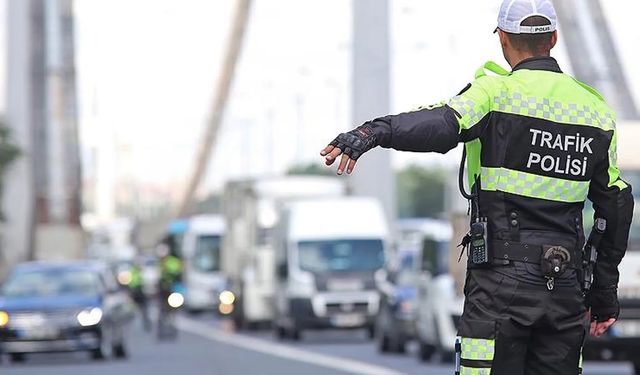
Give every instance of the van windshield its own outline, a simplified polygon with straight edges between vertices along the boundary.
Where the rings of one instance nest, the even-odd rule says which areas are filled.
[[[333,240],[311,241],[302,241],[298,243],[299,255],[299,265],[302,270],[314,273],[339,272],[364,271],[374,271],[384,266],[384,252],[382,240],[364,239],[355,239],[353,240]]]
[[[208,235],[198,236],[195,251],[193,258],[193,265],[196,270],[202,272],[212,272],[220,270],[220,250],[221,240],[220,236]]]

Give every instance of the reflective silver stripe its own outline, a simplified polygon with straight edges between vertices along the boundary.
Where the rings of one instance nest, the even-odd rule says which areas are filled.
[[[495,168],[481,167],[481,189],[487,191],[500,191],[534,198],[572,203],[584,201],[587,197],[589,186],[589,181],[575,181],[549,177],[503,168]]]
[[[461,367],[460,375],[490,375],[492,369],[488,368],[474,368],[462,366]]]
[[[501,91],[499,96],[494,96],[494,110],[509,113],[532,117],[540,118],[559,123],[576,124],[596,127],[606,131],[615,129],[615,120],[613,114],[610,112],[601,113],[586,105],[581,105],[556,101],[552,102],[549,98],[523,97],[519,92],[510,93],[505,91]]]
[[[495,340],[489,339],[467,338],[463,337],[461,340],[461,358],[469,360],[493,360],[495,352]]]

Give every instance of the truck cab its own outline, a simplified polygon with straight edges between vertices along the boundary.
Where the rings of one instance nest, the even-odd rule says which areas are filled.
[[[278,177],[233,181],[227,183],[224,194],[223,209],[227,230],[222,251],[222,268],[227,278],[228,288],[228,295],[233,295],[226,310],[234,321],[236,329],[253,329],[265,324],[270,324],[274,316],[274,300],[277,293],[275,252],[276,230],[281,219],[281,208],[288,203],[301,199],[343,196],[346,190],[345,184],[337,178],[321,176],[285,176]]]
[[[463,310],[464,297],[455,285],[454,277],[449,273],[449,255],[452,230],[448,223],[431,222],[423,228],[422,245],[418,255],[416,264],[418,268],[416,338],[418,343],[418,359],[422,361],[430,360],[436,353],[446,360],[453,358],[455,347],[454,347],[458,326]]]
[[[297,201],[287,205],[283,212],[276,243],[277,274],[276,313],[274,324],[277,336],[282,339],[286,338],[299,339],[301,331],[308,329],[342,328],[346,329],[365,328],[373,338],[375,318],[378,312],[380,299],[375,286],[375,273],[384,266],[385,258],[389,245],[389,231],[380,202],[370,198],[343,197],[332,199],[320,199]],[[360,220],[342,220],[329,216],[337,212],[357,212]]]
[[[199,215],[191,218],[182,239],[183,277],[183,282],[186,289],[185,302],[185,308],[190,312],[197,312],[207,310],[214,310],[218,308],[219,294],[225,289],[226,281],[221,270],[220,254],[222,241],[225,230],[225,224],[223,218],[219,215]]]

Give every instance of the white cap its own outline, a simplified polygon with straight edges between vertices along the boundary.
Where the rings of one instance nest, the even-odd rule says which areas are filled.
[[[532,34],[552,32],[556,30],[557,20],[556,12],[551,0],[504,0],[501,6],[498,18],[498,28],[505,32],[515,34]],[[550,21],[550,25],[540,26],[521,26],[522,21],[533,16],[540,16],[545,18]]]

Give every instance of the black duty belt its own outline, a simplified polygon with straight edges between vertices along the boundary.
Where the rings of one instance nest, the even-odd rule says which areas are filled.
[[[506,264],[511,261],[516,261],[541,265],[541,259],[547,249],[553,246],[541,246],[505,240],[490,240],[489,245],[493,252],[494,265],[503,262]],[[581,267],[581,260],[576,251],[568,250],[571,257],[569,263],[569,267],[577,269]]]

